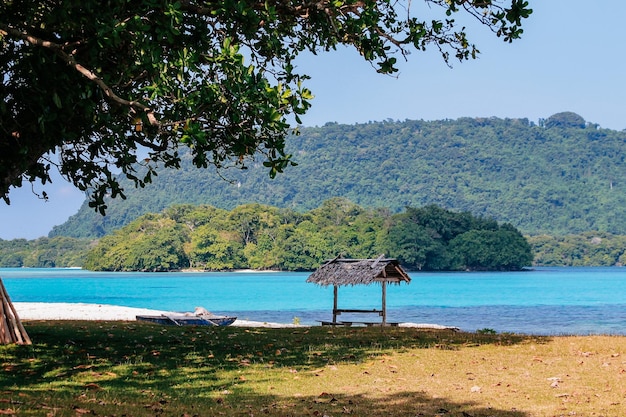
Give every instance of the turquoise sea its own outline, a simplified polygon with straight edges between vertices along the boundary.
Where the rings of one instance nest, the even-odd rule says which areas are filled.
[[[470,331],[487,328],[502,331],[536,334],[626,334],[626,268],[611,268],[537,268],[531,271],[509,272],[411,273],[412,283],[389,287],[387,296],[388,320],[449,325]],[[235,315],[242,319],[291,323],[296,316],[302,324],[317,324],[317,320],[331,319],[332,289],[305,283],[308,273],[244,272],[212,273],[120,273],[93,272],[76,269],[0,269],[0,275],[13,302],[61,302],[107,304],[175,311],[191,311],[198,305],[216,313]],[[339,308],[380,308],[381,286],[343,287],[339,288]],[[342,315],[341,319],[349,319],[350,315]]]

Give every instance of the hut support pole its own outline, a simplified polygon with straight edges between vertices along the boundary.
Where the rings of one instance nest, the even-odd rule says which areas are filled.
[[[385,326],[386,324],[386,281],[382,281],[382,325]]]
[[[334,285],[333,290],[334,301],[333,306],[333,323],[336,323],[337,321],[338,300],[338,286],[336,285]]]

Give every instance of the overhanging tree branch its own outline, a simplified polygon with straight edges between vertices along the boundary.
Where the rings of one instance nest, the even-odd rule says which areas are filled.
[[[109,99],[118,104],[144,113],[152,126],[159,127],[160,123],[157,119],[153,110],[149,107],[138,101],[132,100],[127,100],[118,96],[109,85],[108,85],[92,71],[77,62],[72,54],[68,54],[60,44],[38,38],[20,30],[12,28],[6,24],[0,23],[0,33],[17,37],[33,45],[43,47],[51,50],[64,61],[68,65],[72,67],[86,78],[95,83],[104,93]]]
[[[100,0],[82,0],[80,5],[61,1],[29,2],[0,2],[0,68],[7,69],[0,83],[0,195],[7,200],[10,187],[21,187],[23,182],[48,181],[50,165],[44,156],[58,150],[59,170],[79,188],[90,191],[91,206],[103,213],[108,195],[122,195],[113,171],[118,170],[141,186],[151,178],[138,178],[134,172],[139,147],[150,148],[150,163],[176,167],[180,161],[178,147],[188,146],[198,169],[230,162],[244,168],[243,159],[260,152],[271,177],[291,163],[284,146],[291,130],[290,119],[298,123],[309,108],[314,95],[301,83],[310,78],[295,65],[296,57],[305,50],[315,53],[343,45],[357,49],[364,59],[385,75],[397,72],[395,57],[430,48],[438,49],[446,63],[451,52],[461,61],[475,57],[477,51],[451,16],[458,12],[472,15],[507,41],[520,37],[521,23],[532,11],[525,0],[421,0],[428,4],[440,6],[441,10],[418,10],[410,0],[244,0],[229,2],[215,0],[109,1],[104,9]],[[140,132],[139,123],[146,124]]]

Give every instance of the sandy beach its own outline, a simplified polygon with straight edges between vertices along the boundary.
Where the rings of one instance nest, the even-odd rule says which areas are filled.
[[[176,312],[100,304],[72,303],[46,303],[14,302],[13,304],[19,316],[22,321],[35,320],[89,320],[112,321],[136,321],[136,315],[145,315],[180,314]],[[292,324],[260,322],[238,319],[231,325],[243,327],[296,327]]]
[[[38,320],[78,320],[111,321],[135,321],[137,315],[157,315],[180,314],[180,312],[175,312],[102,304],[70,303],[46,303],[24,302],[14,302],[13,304],[21,321]],[[274,328],[303,327],[289,323],[277,323],[246,320],[237,319],[231,326],[246,327],[263,327]],[[424,323],[399,323],[400,327],[413,327],[433,329],[458,329],[452,326]]]

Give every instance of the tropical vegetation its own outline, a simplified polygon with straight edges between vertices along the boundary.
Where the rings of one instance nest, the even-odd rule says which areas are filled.
[[[324,202],[320,207],[305,213],[256,204],[244,205],[228,211],[210,206],[173,206],[158,214],[145,215],[100,240],[88,253],[84,266],[91,270],[136,271],[163,271],[188,268],[207,270],[225,270],[246,268],[280,270],[314,270],[325,260],[339,255],[350,258],[369,258],[382,253],[399,259],[405,268],[415,270],[518,270],[532,264],[531,248],[521,234],[509,224],[499,225],[494,221],[475,217],[468,213],[455,213],[433,206],[421,208],[408,208],[404,213],[392,215],[388,211],[365,209],[344,199],[335,198]]]
[[[460,211],[514,225],[525,234],[560,236],[590,232],[626,235],[626,182],[622,180],[626,164],[626,133],[602,128],[573,113],[564,112],[534,123],[524,119],[472,118],[432,121],[390,121],[351,125],[328,124],[321,127],[302,128],[299,136],[289,137],[287,150],[298,164],[272,180],[268,178],[262,163],[250,164],[246,171],[222,170],[222,178],[193,168],[190,154],[180,154],[183,161],[180,171],[159,169],[152,188],[134,189],[131,183],[125,183],[127,200],[107,200],[107,216],[102,217],[86,204],[64,224],[53,229],[50,236],[99,237],[131,222],[142,214],[159,212],[173,204],[205,204],[229,210],[244,204],[257,203],[304,212],[318,207],[321,201],[336,197],[344,197],[363,207],[387,209],[399,214],[406,206],[417,207],[433,204],[449,210]]]
[[[82,266],[86,255],[92,241],[91,239],[81,239],[65,237],[59,237],[49,238],[44,237],[34,240],[19,239],[9,240],[0,239],[0,267],[27,267],[40,268],[63,267]]]
[[[554,267],[573,266],[621,266],[626,265],[626,236],[604,233],[588,232],[578,235],[554,236],[542,235],[525,237],[530,245],[533,258],[532,266],[550,266]],[[24,239],[6,240],[0,239],[0,267],[82,267],[90,247],[94,245],[96,241],[74,238],[57,237],[53,238],[42,238],[30,241]],[[58,251],[59,242],[67,242],[66,250]]]
[[[626,266],[626,235],[614,235],[607,233],[594,233],[588,232],[579,235],[551,236],[544,235],[529,237],[528,240],[532,247],[536,265],[546,266]]]
[[[477,57],[478,48],[468,40],[465,27],[454,18],[473,18],[507,42],[520,38],[522,21],[532,13],[527,1],[466,1],[426,0],[427,7],[418,7],[410,1],[297,1],[111,0],[51,1],[0,1],[0,124],[0,196],[8,203],[10,190],[27,182],[50,181],[50,171],[56,169],[78,188],[89,192],[90,205],[103,214],[106,208],[105,196],[125,196],[115,174],[119,172],[135,186],[142,187],[151,182],[156,164],[177,169],[180,163],[179,148],[189,150],[191,164],[198,168],[233,165],[244,169],[255,155],[262,158],[266,173],[273,177],[292,163],[285,150],[285,138],[311,105],[312,94],[305,85],[309,77],[302,72],[297,57],[342,47],[353,48],[381,74],[394,74],[398,57],[433,48],[446,62],[453,57],[461,61]],[[146,169],[138,172],[138,162]]]

